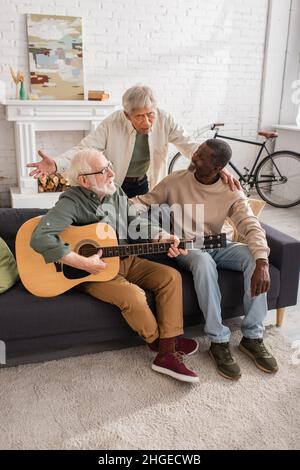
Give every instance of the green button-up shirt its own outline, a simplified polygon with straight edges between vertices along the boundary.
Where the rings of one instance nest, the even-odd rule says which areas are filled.
[[[147,218],[143,217],[139,217],[134,208],[121,188],[116,184],[117,191],[112,195],[108,195],[101,201],[96,193],[81,187],[72,187],[62,193],[56,205],[45,215],[42,218],[32,235],[30,246],[44,257],[46,263],[56,262],[72,250],[69,244],[64,242],[58,235],[71,225],[75,225],[80,226],[100,222],[107,223],[112,226],[116,233],[120,244],[128,243],[129,239],[135,239],[137,232],[140,239],[149,239],[151,226]],[[152,236],[159,231],[159,227],[152,227]]]

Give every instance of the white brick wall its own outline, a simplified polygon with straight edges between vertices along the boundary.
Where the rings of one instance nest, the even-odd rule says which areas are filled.
[[[167,110],[190,131],[214,120],[225,120],[226,132],[236,135],[255,136],[258,124],[261,82],[268,0],[168,0],[34,0],[0,0],[2,15],[0,22],[0,80],[6,81],[8,97],[13,98],[14,92],[9,75],[9,66],[23,70],[28,75],[27,45],[25,13],[33,13],[82,16],[84,28],[84,56],[86,85],[87,89],[104,89],[110,92],[114,102],[119,102],[125,89],[139,82],[148,84],[155,89],[160,107]],[[16,183],[16,173],[13,126],[5,121],[3,107],[0,105],[0,206],[8,205],[8,188]],[[51,155],[55,155],[81,138],[81,132],[63,136],[56,132],[54,139],[45,133],[38,134],[38,144]],[[244,162],[253,158],[253,149],[243,145],[233,159]]]

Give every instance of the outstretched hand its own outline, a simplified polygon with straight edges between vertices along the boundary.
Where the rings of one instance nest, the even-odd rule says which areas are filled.
[[[40,177],[45,177],[51,174],[56,172],[56,165],[53,159],[49,157],[43,152],[40,150],[38,150],[38,154],[42,159],[40,162],[30,163],[26,165],[29,168],[36,168],[28,174],[30,175],[28,176],[32,176],[36,179]]]

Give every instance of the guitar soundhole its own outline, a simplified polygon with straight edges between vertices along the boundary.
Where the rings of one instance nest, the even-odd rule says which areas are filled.
[[[97,247],[90,243],[86,243],[82,245],[81,245],[77,251],[81,256],[87,257],[91,256],[95,254],[99,251],[100,247],[98,245]]]

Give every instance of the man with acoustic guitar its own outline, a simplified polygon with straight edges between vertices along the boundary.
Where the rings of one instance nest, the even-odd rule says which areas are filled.
[[[120,261],[120,268],[118,273],[113,279],[102,282],[88,282],[81,284],[82,288],[87,294],[120,307],[124,318],[132,329],[138,333],[148,344],[151,350],[157,353],[152,365],[152,369],[181,381],[190,382],[199,382],[197,373],[187,368],[183,361],[183,356],[195,353],[198,349],[197,341],[183,337],[182,282],[180,273],[176,269],[134,256],[123,256]],[[79,152],[72,160],[68,175],[71,187],[61,195],[56,205],[44,216],[36,227],[31,237],[30,246],[44,257],[45,263],[58,263],[82,270],[88,273],[95,274],[105,271],[107,265],[100,249],[97,253],[87,257],[72,250],[69,244],[64,242],[60,235],[65,229],[72,225],[82,226],[108,220],[111,225],[115,225],[120,244],[127,241],[128,226],[136,217],[130,215],[128,211],[122,209],[127,198],[121,188],[114,183],[114,172],[111,165],[100,151],[90,149],[86,149]],[[162,235],[157,227],[157,236],[165,240],[173,240],[167,255],[174,258],[181,254],[186,255],[188,251],[179,247],[179,239],[175,236],[166,233]],[[144,289],[149,289],[154,293],[156,304],[156,318],[148,305]],[[139,224],[141,232],[149,229],[148,219],[140,219]],[[126,238],[122,238],[125,232]]]

